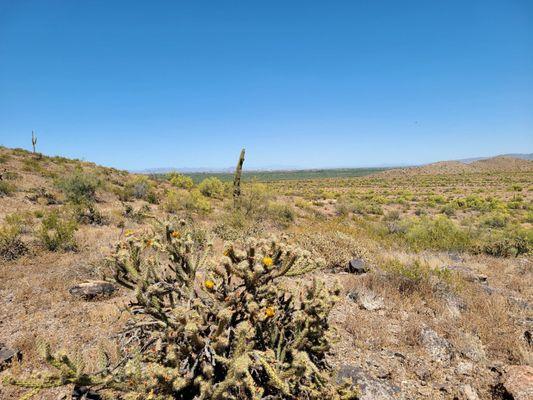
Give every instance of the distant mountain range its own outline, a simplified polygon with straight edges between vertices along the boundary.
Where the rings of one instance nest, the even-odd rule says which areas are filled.
[[[194,173],[230,173],[234,171],[235,167],[215,168],[200,168],[178,167],[168,167],[164,168],[154,168],[137,171],[130,171],[143,174],[164,174],[172,172],[178,172],[187,174]],[[327,168],[304,168],[293,166],[272,165],[253,169],[247,169],[248,172],[263,172],[286,171],[290,171],[325,170],[350,169],[363,168],[361,167],[349,167]],[[525,160],[533,160],[533,153],[513,153],[509,154],[504,154],[491,157],[477,157],[455,160],[454,161],[466,164],[470,164],[479,161],[500,157],[515,158]],[[379,168],[385,167],[390,168],[403,168],[412,166],[429,165],[427,164],[409,165],[407,164],[389,165],[379,164],[372,167]]]

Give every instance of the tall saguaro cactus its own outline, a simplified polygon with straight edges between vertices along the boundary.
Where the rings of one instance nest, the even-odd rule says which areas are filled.
[[[37,139],[36,134],[35,136],[33,129],[32,131],[32,141],[33,151],[34,155],[36,153],[36,149]]]
[[[234,206],[238,208],[241,192],[241,188],[240,188],[242,169],[245,157],[245,151],[244,147],[241,151],[239,159],[236,167],[233,186],[234,191],[233,189]]]

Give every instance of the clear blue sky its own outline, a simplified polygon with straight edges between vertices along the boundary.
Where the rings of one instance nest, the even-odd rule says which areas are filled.
[[[248,149],[247,167],[273,166],[324,167],[414,163],[533,150],[533,0],[432,1],[254,1],[46,1],[0,0],[0,145],[31,148],[31,129],[37,130],[39,150],[47,154],[59,154],[126,169],[162,167],[226,167],[234,164],[242,145]]]

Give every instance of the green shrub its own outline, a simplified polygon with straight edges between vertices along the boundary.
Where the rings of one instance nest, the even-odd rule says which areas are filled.
[[[293,208],[289,205],[285,203],[270,203],[268,206],[268,213],[271,218],[276,222],[283,227],[288,227],[295,219],[295,214]]]
[[[533,248],[533,232],[530,228],[529,230],[518,227],[511,227],[504,230],[493,230],[482,235],[479,240],[478,244],[474,246],[473,251],[476,253],[483,253],[498,257],[515,257],[524,254],[530,253]]]
[[[491,228],[502,228],[506,226],[509,220],[509,216],[510,215],[499,212],[494,212],[489,214],[482,218],[481,223],[484,226]]]
[[[198,186],[199,190],[204,196],[214,198],[222,198],[225,192],[225,188],[223,182],[219,179],[215,177],[211,177],[203,180]]]
[[[21,236],[23,228],[21,220],[18,215],[11,215],[6,217],[4,224],[0,225],[0,258],[7,262],[15,259],[27,252],[27,247],[21,239]]]
[[[169,182],[174,186],[178,188],[190,190],[194,185],[194,183],[191,177],[183,175],[183,174],[176,173],[172,173],[168,175]]]
[[[470,244],[470,235],[457,226],[445,216],[439,216],[434,219],[426,217],[411,220],[407,222],[404,238],[409,245],[414,249],[419,250],[426,249],[449,250],[461,251],[467,248]]]
[[[62,250],[67,251],[76,249],[75,232],[77,228],[76,221],[69,215],[62,213],[56,210],[54,210],[44,215],[41,222],[41,226],[38,232],[38,238],[43,246],[50,251],[57,251]]]
[[[64,193],[67,201],[73,204],[82,204],[91,203],[96,200],[96,189],[98,188],[99,184],[98,180],[92,175],[84,173],[80,171],[77,171],[72,174],[63,178],[58,181],[57,185]]]
[[[16,189],[15,185],[11,183],[4,180],[1,180],[0,183],[0,197],[4,196],[8,196],[14,193]]]

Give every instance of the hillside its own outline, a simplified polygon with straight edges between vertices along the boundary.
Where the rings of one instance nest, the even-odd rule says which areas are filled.
[[[485,173],[533,172],[533,161],[524,159],[503,156],[499,156],[485,159],[482,159],[467,163],[459,161],[445,161],[433,163],[417,167],[413,167],[396,169],[392,169],[387,171],[381,172],[382,175],[391,176],[414,175],[429,175],[452,174]]]
[[[62,350],[84,360],[86,371],[100,371],[102,356],[112,366],[120,364],[124,354],[138,354],[134,343],[147,343],[148,367],[175,337],[184,339],[173,344],[187,348],[184,354],[204,354],[221,350],[203,337],[222,331],[226,311],[215,315],[210,307],[234,311],[239,318],[250,318],[252,328],[285,334],[287,351],[296,356],[285,364],[296,363],[299,357],[319,356],[320,373],[338,383],[347,377],[356,399],[519,399],[526,391],[533,358],[532,346],[533,262],[533,197],[531,161],[500,157],[468,164],[449,162],[358,177],[348,176],[244,183],[238,208],[234,205],[231,185],[212,178],[195,183],[180,175],[159,179],[60,157],[47,157],[20,149],[0,148],[0,378],[25,377],[50,368],[39,356],[39,343],[47,341],[53,351]],[[211,306],[193,309],[190,301],[174,305],[168,298],[169,281],[158,281],[151,287],[139,285],[137,294],[110,277],[132,277],[125,267],[118,276],[116,268],[126,255],[168,256],[167,242],[189,248],[193,242],[204,259],[192,282],[197,301]],[[256,275],[265,278],[260,293],[243,297],[249,286],[236,284],[234,292],[218,266],[231,264],[234,272],[246,267],[250,258],[256,262],[248,275],[237,272],[232,281],[240,282]],[[296,324],[304,314],[317,334],[307,340],[317,340],[324,352],[304,346],[295,351],[295,340]],[[135,306],[135,313],[124,312],[124,306],[140,299],[139,294],[164,298],[168,320],[157,323],[149,315],[164,319],[156,308]],[[47,400],[79,399],[80,387],[59,385],[39,392],[32,398]],[[269,253],[273,242],[303,260],[297,273],[274,277],[285,269],[276,251]],[[0,399],[16,399],[29,391],[6,381],[0,385]],[[111,289],[97,296],[82,295],[86,283],[106,279]],[[264,364],[256,364],[251,375],[258,386],[280,391],[268,381]],[[155,325],[164,327],[157,335],[174,326],[164,340],[143,342]],[[240,249],[258,240],[267,241],[245,254]],[[228,344],[243,329],[229,325]],[[273,354],[265,352],[279,371],[285,368]],[[145,276],[152,280],[155,258],[151,260]],[[149,398],[151,389],[142,382],[143,398]],[[286,384],[298,385],[291,369]],[[171,221],[164,232],[156,221]],[[134,318],[144,318],[140,326],[131,326]],[[298,295],[306,286],[312,295]],[[328,327],[335,330],[335,341],[330,338]],[[245,389],[241,398],[252,398]],[[221,359],[209,358],[210,366]],[[288,304],[290,298],[304,300]],[[257,339],[246,337],[248,345]],[[199,324],[206,329],[194,331]]]

